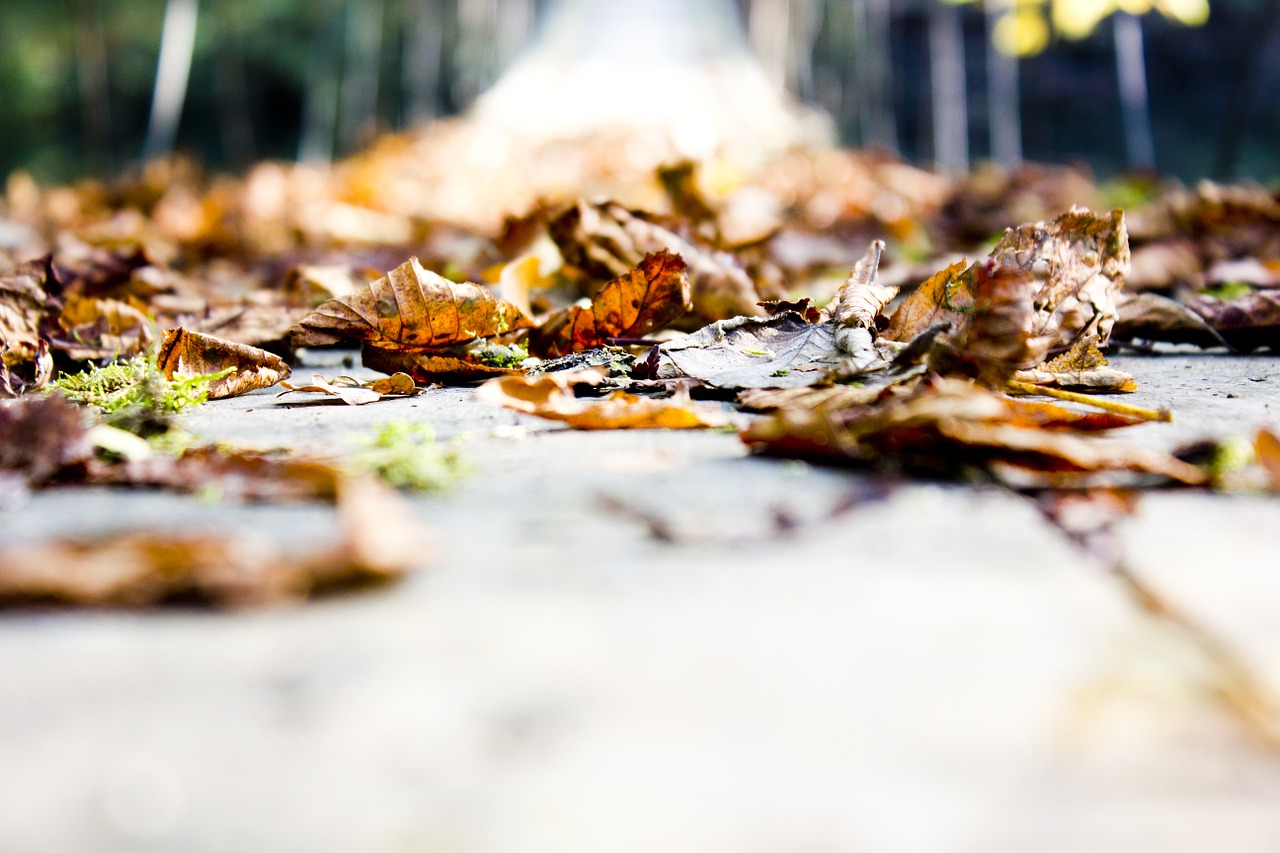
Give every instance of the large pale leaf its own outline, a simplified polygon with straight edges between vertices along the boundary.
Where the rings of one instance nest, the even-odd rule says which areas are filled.
[[[528,318],[513,304],[496,299],[486,287],[468,283],[454,283],[423,267],[415,257],[378,279],[344,298],[328,300],[306,315],[293,331],[292,340],[298,346],[311,346],[361,342],[390,349],[405,348],[412,349],[441,348],[530,326]]]

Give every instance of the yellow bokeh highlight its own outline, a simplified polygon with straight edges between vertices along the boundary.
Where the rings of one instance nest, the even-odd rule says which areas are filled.
[[[1141,16],[1155,10],[1168,18],[1189,26],[1197,26],[1206,22],[1210,14],[1209,0],[982,0],[989,6],[1002,10],[993,29],[992,38],[997,49],[1009,54],[1023,56],[1039,53],[1047,47],[1052,31],[1071,39],[1081,39],[1092,33],[1106,18],[1117,12]],[[965,4],[975,0],[942,0],[950,4]]]

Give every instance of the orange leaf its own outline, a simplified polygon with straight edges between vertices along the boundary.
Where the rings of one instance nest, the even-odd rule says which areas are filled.
[[[685,262],[681,256],[663,250],[645,256],[639,265],[605,285],[596,295],[588,307],[573,306],[549,319],[530,339],[531,350],[541,357],[554,357],[607,345],[615,338],[637,339],[673,321],[691,308],[689,279]]]
[[[667,399],[641,398],[619,390],[599,401],[580,400],[574,394],[572,386],[585,381],[581,373],[559,374],[552,373],[533,377],[513,376],[491,380],[477,389],[476,399],[546,418],[564,422],[577,429],[633,429],[654,428],[677,429],[716,427],[724,425],[727,421],[721,410],[692,403],[686,394]]]
[[[345,298],[326,301],[302,319],[293,331],[293,343],[299,346],[331,345],[341,342],[366,342],[386,348],[439,348],[531,326],[527,317],[514,304],[496,299],[486,287],[468,283],[456,284],[422,267],[415,257]]]

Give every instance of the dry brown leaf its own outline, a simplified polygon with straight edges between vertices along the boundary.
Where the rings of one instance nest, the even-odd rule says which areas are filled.
[[[428,385],[433,383],[458,384],[520,372],[513,352],[508,348],[482,339],[454,347],[425,350],[393,349],[367,345],[362,348],[362,364],[367,368],[390,374],[403,373],[419,384]]]
[[[639,264],[645,255],[665,250],[680,255],[688,265],[693,310],[707,320],[718,320],[758,313],[757,304],[761,298],[755,285],[734,256],[686,238],[664,226],[613,202],[593,204],[581,200],[550,223],[550,233],[567,262],[603,282],[624,275]]]
[[[68,298],[58,318],[58,323],[62,331],[59,339],[51,340],[53,348],[65,351],[70,359],[78,361],[132,357],[148,349],[152,342],[151,322],[143,311],[125,302],[114,299],[73,296]]]
[[[588,307],[573,306],[548,319],[529,339],[531,351],[538,356],[549,358],[609,345],[615,339],[641,339],[651,331],[661,328],[690,310],[690,285],[685,262],[681,257],[663,250],[645,256],[637,266],[605,285],[592,299]]]
[[[719,409],[694,403],[684,394],[668,399],[642,398],[618,390],[602,400],[582,400],[574,395],[572,387],[585,381],[580,374],[549,373],[531,377],[513,376],[491,380],[477,389],[476,399],[546,418],[564,422],[576,429],[592,430],[611,429],[685,429],[723,426],[729,421]]]
[[[39,330],[41,321],[48,309],[48,297],[42,287],[44,272],[41,264],[26,264],[12,273],[0,274],[0,398],[12,397],[43,386],[51,376],[52,364],[47,345],[42,339]]]
[[[1254,444],[1255,455],[1259,463],[1266,473],[1270,488],[1275,491],[1280,491],[1280,436],[1268,429],[1261,429],[1257,434]]]
[[[330,382],[318,374],[313,375],[313,383],[305,385],[294,385],[284,381],[279,384],[286,390],[276,394],[277,398],[293,392],[316,393],[338,398],[349,405],[362,405],[378,401],[385,396],[408,396],[416,393],[418,389],[411,377],[404,373],[397,373],[366,383],[362,383],[350,376],[339,376]]]
[[[1011,470],[1052,475],[1055,486],[1095,484],[1095,475],[1124,478],[1153,478],[1191,485],[1206,484],[1206,472],[1167,453],[1095,439],[1090,433],[1135,424],[1141,420],[1111,413],[1079,413],[1056,404],[1014,399],[963,380],[937,377],[904,395],[892,395],[881,403],[844,410],[789,405],[751,424],[741,435],[752,451],[833,461],[850,461],[935,474],[963,475],[967,469],[982,469],[999,477]]]
[[[92,451],[81,409],[58,395],[0,402],[0,472],[19,477],[28,488],[42,485],[68,466],[84,462]]]
[[[1111,366],[1092,340],[1082,339],[1068,351],[1043,364],[1038,368],[1018,371],[1013,378],[1017,381],[1040,386],[1054,387],[1068,390],[1097,393],[1125,393],[1137,390],[1137,382],[1132,375]]]
[[[345,298],[329,300],[305,316],[294,330],[292,340],[297,346],[318,346],[349,342],[361,342],[389,349],[414,349],[443,348],[532,326],[527,317],[512,303],[497,300],[487,288],[469,283],[456,284],[424,268],[415,257]]]
[[[166,331],[157,355],[157,366],[169,380],[175,376],[190,377],[219,373],[229,368],[234,368],[234,373],[208,383],[209,399],[219,399],[243,394],[256,389],[270,387],[291,374],[291,369],[280,357],[261,349],[178,328]]]
[[[1023,333],[1029,358],[1038,348],[1067,349],[1084,337],[1104,345],[1117,318],[1116,299],[1127,275],[1130,259],[1124,215],[1119,209],[1103,217],[1082,209],[1074,209],[1050,223],[1032,223],[1008,230],[987,259],[964,268],[958,263],[938,273],[908,297],[892,317],[884,335],[891,340],[908,341],[939,320],[952,322],[954,339],[964,342],[964,349],[973,353],[979,336],[966,336],[968,327],[981,317],[1003,330],[1023,303],[1027,306]],[[981,312],[975,304],[981,284],[993,280],[999,285],[986,290],[988,308]],[[1007,340],[995,349],[1010,352],[1019,348]],[[1021,293],[1012,283],[1021,283]],[[1018,368],[1034,366],[1023,362]]]
[[[0,605],[55,604],[107,607],[144,607],[170,600],[198,599],[215,606],[232,608],[283,604],[302,600],[320,590],[360,582],[385,581],[423,563],[423,540],[404,500],[390,489],[372,481],[343,481],[337,500],[342,533],[338,543],[299,554],[284,548],[274,539],[252,530],[214,530],[187,532],[126,532],[89,539],[52,541],[9,548],[0,553]]]

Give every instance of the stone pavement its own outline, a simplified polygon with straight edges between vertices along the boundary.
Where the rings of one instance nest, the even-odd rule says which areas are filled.
[[[465,388],[361,407],[284,405],[268,392],[211,404],[187,417],[187,426],[206,437],[324,447],[383,420],[429,421],[444,439],[460,436],[476,472],[450,495],[415,499],[416,512],[437,543],[406,583],[287,609],[230,614],[190,611],[0,613],[0,851],[664,851],[902,851],[1278,851],[1280,843],[1280,758],[1222,702],[1203,645],[1139,608],[1119,581],[1048,525],[1028,500],[1001,490],[917,483],[885,491],[871,475],[747,457],[736,437],[722,433],[580,432],[474,402]],[[1148,494],[1118,529],[1134,574],[1227,646],[1265,688],[1280,697],[1280,499],[1165,492]],[[1157,446],[1280,422],[1280,359],[1188,354],[1116,358],[1143,384],[1133,403],[1174,406],[1179,422],[1135,427],[1128,435]],[[0,537],[131,527],[250,526],[301,546],[335,535],[326,508],[213,506],[194,497],[95,490],[51,490],[0,516]]]

